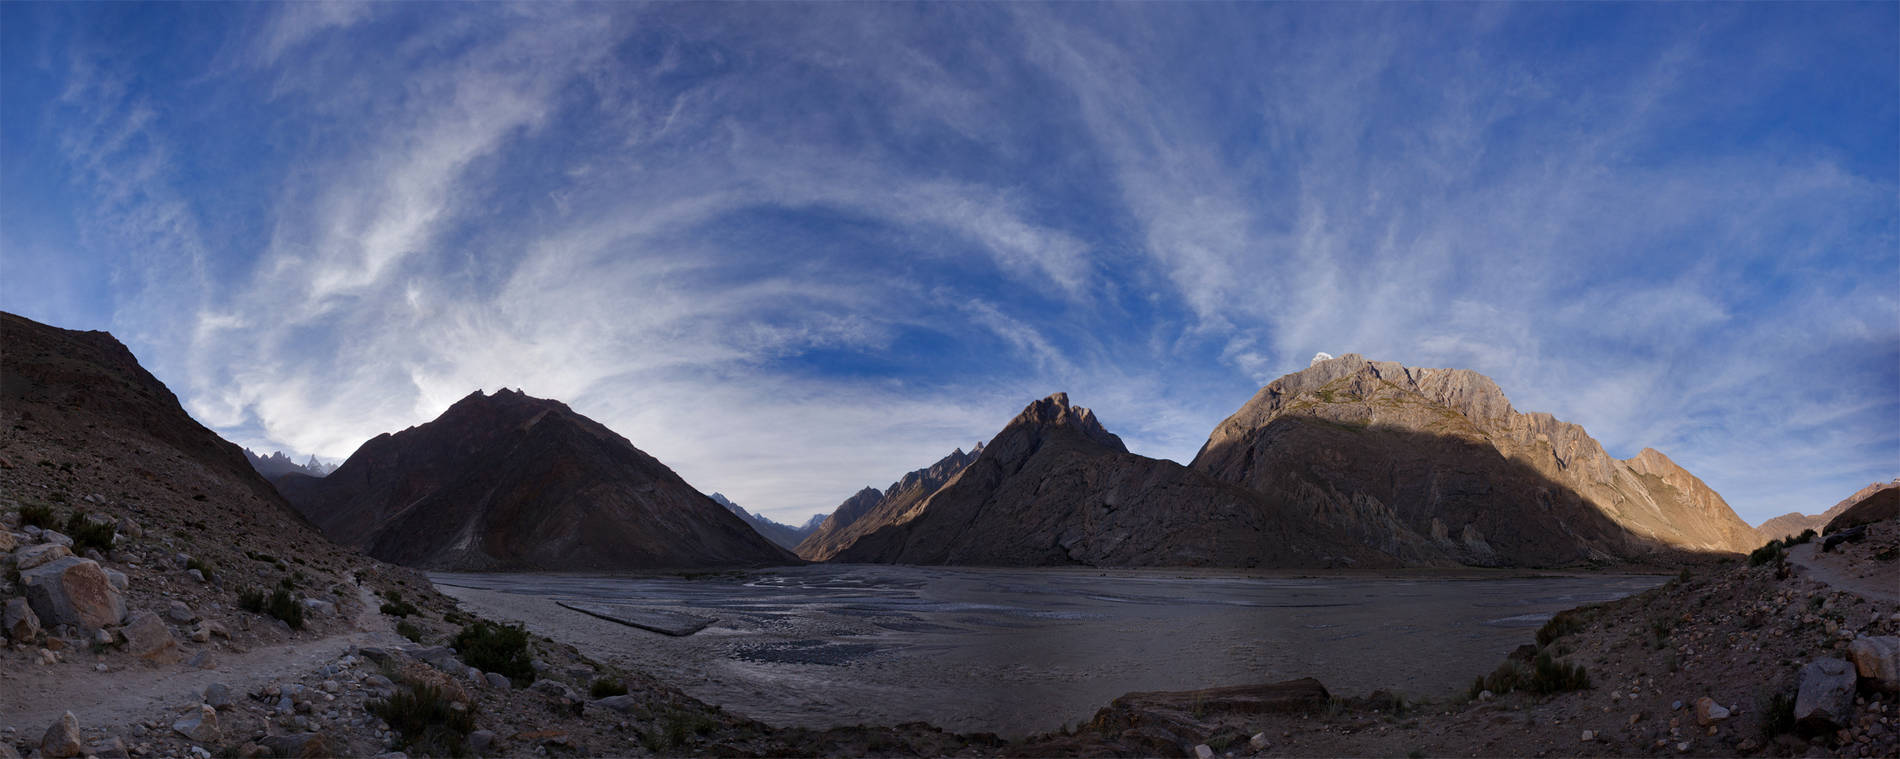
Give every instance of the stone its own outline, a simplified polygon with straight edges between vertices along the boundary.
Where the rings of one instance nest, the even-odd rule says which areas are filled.
[[[216,658],[213,652],[209,650],[200,650],[192,656],[186,664],[190,668],[206,670],[214,669],[218,666]]]
[[[408,655],[446,673],[459,674],[465,670],[466,665],[460,662],[448,648],[440,646],[416,648],[406,651]]]
[[[172,600],[165,615],[173,622],[179,624],[187,624],[195,621],[198,617],[187,604],[178,600]]]
[[[97,757],[101,759],[129,759],[130,755],[121,739],[114,737],[108,737],[85,747],[84,754],[89,757]]]
[[[95,561],[68,556],[20,573],[26,597],[43,624],[50,625],[67,624],[82,628],[96,628],[119,624],[125,617],[126,609],[123,597],[118,590],[112,587],[100,565]]]
[[[189,577],[200,583],[204,583],[207,581],[201,570],[196,568],[193,568],[186,571]]]
[[[201,697],[203,703],[216,709],[222,709],[227,707],[232,703],[230,688],[222,683],[212,683],[204,688]]]
[[[1794,713],[1798,724],[1811,731],[1830,731],[1846,726],[1852,709],[1856,679],[1854,667],[1845,660],[1830,658],[1812,660],[1801,669]]]
[[[1211,747],[1205,744],[1197,744],[1194,748],[1194,752],[1197,759],[1214,759],[1215,753]]]
[[[0,612],[0,621],[4,621],[4,630],[7,638],[16,643],[26,643],[37,639],[41,631],[41,627],[39,619],[25,599],[21,598],[7,599],[3,612]]]
[[[329,755],[326,738],[320,733],[314,732],[303,732],[286,735],[268,736],[259,741],[270,750],[273,756],[289,759],[315,759]]]
[[[1580,736],[1580,742],[1593,742],[1596,738],[1596,733],[1591,730],[1582,730]]]
[[[490,686],[505,690],[511,688],[511,683],[507,677],[498,673],[489,672],[483,674],[483,677]]]
[[[110,629],[102,628],[94,632],[93,639],[93,643],[98,646],[110,646],[116,641],[116,637]]]
[[[0,552],[13,552],[18,546],[18,540],[14,537],[12,533],[4,529],[0,529]]]
[[[76,716],[68,710],[46,730],[40,743],[40,755],[49,759],[63,759],[82,755],[84,748]]]
[[[1482,702],[1488,702],[1495,699],[1495,694],[1489,690],[1482,690],[1479,695],[1479,700]]]
[[[148,613],[140,613],[123,630],[127,643],[127,649],[134,655],[154,665],[167,665],[182,660],[182,653],[169,628],[155,615]]]
[[[136,539],[145,537],[141,526],[134,520],[129,517],[122,517],[118,523],[118,532],[128,537]]]
[[[399,650],[380,647],[366,646],[358,649],[357,653],[365,659],[378,664],[388,664],[397,662],[405,656],[405,652]]]
[[[639,706],[639,701],[630,695],[624,694],[597,699],[587,702],[589,706],[625,713],[632,711]]]
[[[15,567],[22,572],[58,559],[74,556],[72,552],[66,546],[55,544],[40,544],[19,548],[13,552]]]
[[[529,686],[529,690],[570,700],[578,700],[577,694],[569,686],[554,680],[543,679],[536,681]]]
[[[1853,660],[1860,682],[1871,689],[1887,692],[1900,692],[1900,636],[1860,637],[1849,644],[1848,655]]]
[[[331,602],[313,598],[304,598],[303,602],[306,612],[319,616],[330,616],[334,615],[335,609],[335,605]]]
[[[1267,736],[1264,732],[1260,732],[1253,735],[1249,740],[1249,745],[1255,752],[1265,751],[1271,744]]]
[[[1710,696],[1703,696],[1696,701],[1695,710],[1697,724],[1704,726],[1711,726],[1730,717],[1730,710],[1717,703]]]
[[[494,747],[497,735],[492,730],[474,730],[466,736],[466,744],[471,751],[479,755],[485,753]]]
[[[197,743],[204,744],[218,743],[222,737],[217,713],[215,709],[207,705],[199,704],[171,725],[172,730]]]
[[[201,625],[192,630],[188,637],[192,642],[201,643],[209,642],[210,636],[210,630]]]
[[[129,585],[129,580],[126,575],[122,572],[108,568],[104,570],[110,585],[121,592],[126,591]]]
[[[43,543],[60,545],[69,548],[74,544],[74,540],[70,537],[56,531],[47,529],[42,529],[39,540]]]

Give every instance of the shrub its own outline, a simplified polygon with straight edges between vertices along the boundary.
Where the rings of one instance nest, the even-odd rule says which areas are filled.
[[[20,526],[35,526],[43,528],[54,528],[58,524],[52,507],[44,504],[32,503],[23,506],[20,513]]]
[[[1798,535],[1787,540],[1786,545],[1789,546],[1804,544],[1809,542],[1817,536],[1817,532],[1812,528],[1808,528]]]
[[[1761,736],[1771,742],[1777,736],[1796,731],[1796,722],[1794,711],[1796,698],[1794,693],[1783,691],[1774,694],[1768,698],[1762,709]]]
[[[1584,667],[1574,664],[1568,664],[1556,660],[1547,654],[1540,654],[1535,661],[1528,689],[1535,693],[1544,694],[1575,690],[1589,689],[1591,685]]]
[[[521,627],[513,625],[500,625],[483,620],[476,620],[458,633],[453,642],[454,647],[466,663],[483,671],[502,674],[518,684],[532,681],[534,674],[528,649],[529,641],[528,635]]]
[[[239,606],[244,610],[274,617],[285,622],[293,629],[301,629],[304,624],[304,610],[301,601],[286,588],[280,587],[267,594],[260,589],[247,589],[239,592]]]
[[[73,549],[76,553],[95,548],[102,551],[111,550],[117,526],[112,522],[96,523],[88,519],[86,512],[74,512],[68,518],[63,527],[63,532],[74,540]]]
[[[1557,639],[1575,632],[1583,627],[1584,621],[1581,610],[1573,609],[1557,613],[1540,628],[1536,634],[1536,640],[1539,647],[1547,646]]]
[[[394,629],[397,633],[405,638],[417,643],[423,643],[423,632],[415,625],[408,621],[404,620],[398,622]]]
[[[419,613],[418,608],[403,599],[400,592],[392,591],[385,594],[386,602],[381,605],[380,609],[381,613],[398,617],[405,617]]]
[[[625,695],[629,692],[627,687],[618,680],[610,678],[600,678],[594,681],[590,690],[591,699],[597,699],[621,695]]]
[[[1749,566],[1759,566],[1781,560],[1785,554],[1782,542],[1778,540],[1771,540],[1766,544],[1750,553],[1748,560]]]
[[[214,578],[214,574],[210,566],[194,557],[187,560],[186,569],[198,569],[208,582]]]
[[[1528,680],[1529,673],[1523,664],[1516,660],[1506,660],[1489,675],[1477,678],[1472,685],[1468,694],[1472,700],[1476,700],[1483,691],[1488,690],[1498,696],[1518,689]]]
[[[366,710],[382,719],[401,736],[400,745],[405,752],[426,756],[464,756],[467,750],[465,736],[474,729],[473,714],[466,708],[458,709],[434,686],[412,685],[384,700],[370,702],[365,705]]]

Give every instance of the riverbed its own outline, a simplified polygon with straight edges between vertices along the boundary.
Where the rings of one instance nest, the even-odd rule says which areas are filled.
[[[589,656],[652,674],[700,699],[774,725],[815,727],[924,721],[950,730],[988,732],[1015,737],[1085,722],[1110,699],[1133,690],[1182,690],[1315,676],[1337,695],[1364,695],[1380,688],[1415,697],[1449,698],[1520,645],[1554,612],[1586,603],[1620,598],[1658,585],[1666,578],[1637,575],[1454,578],[1300,577],[1157,570],[927,568],[875,565],[817,565],[689,578],[616,577],[573,575],[430,573],[437,587],[486,617],[522,623],[535,632],[575,645]],[[713,622],[692,635],[676,637],[631,627],[559,606],[561,601],[707,618]]]

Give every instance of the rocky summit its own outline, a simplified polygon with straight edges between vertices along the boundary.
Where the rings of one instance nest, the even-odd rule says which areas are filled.
[[[960,448],[931,465],[908,473],[884,490],[867,487],[845,500],[812,531],[795,549],[800,557],[814,561],[828,560],[862,536],[894,522],[961,472],[983,451],[984,444],[979,442],[967,453]]]
[[[321,479],[288,475],[277,482],[292,504],[334,541],[394,563],[437,569],[488,570],[516,569],[577,570],[685,568],[796,563],[796,558],[758,534],[740,518],[690,486],[673,471],[610,430],[557,401],[534,398],[514,390],[501,390],[489,396],[478,391],[457,402],[434,421],[367,441],[333,473]]]
[[[1809,529],[1819,532],[1834,519],[1856,505],[1884,491],[1900,491],[1900,478],[1892,481],[1871,483],[1818,514],[1807,514],[1792,512],[1766,520],[1756,528],[1759,543],[1796,536]]]
[[[1374,552],[1310,529],[1259,494],[1169,462],[1133,455],[1087,408],[1071,406],[1066,394],[1058,393],[1028,405],[963,470],[936,491],[904,511],[880,515],[880,524],[835,554],[836,561],[924,564],[1268,567],[1370,566],[1382,563]]]
[[[1647,449],[1625,461],[1610,456],[1583,428],[1545,414],[1517,412],[1493,380],[1470,370],[1415,368],[1348,355],[1314,362],[1308,369],[1273,381],[1216,428],[1191,465],[1198,472],[1259,492],[1293,512],[1310,516],[1316,530],[1335,531],[1404,563],[1541,566],[1628,562],[1673,562],[1700,554],[1731,554],[1752,549],[1757,536],[1710,487],[1659,452]]]

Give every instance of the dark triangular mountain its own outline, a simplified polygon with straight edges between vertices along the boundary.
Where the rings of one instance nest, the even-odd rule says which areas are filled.
[[[816,561],[827,560],[862,536],[893,522],[960,472],[982,452],[984,445],[980,442],[967,453],[960,448],[931,465],[908,473],[883,491],[868,487],[851,496],[820,522],[795,549],[801,558]]]
[[[369,440],[328,477],[317,479],[291,475],[277,481],[287,498],[331,538],[388,561],[426,568],[580,570],[676,568],[794,563],[797,559],[756,533],[739,518],[693,488],[671,470],[607,428],[559,403],[504,389],[492,395],[472,393],[431,422]]]
[[[1084,408],[1070,406],[1066,395],[1059,393],[1025,407],[968,466],[932,494],[899,513],[882,515],[883,524],[835,554],[834,561],[927,564],[1026,565],[1300,567],[1379,564],[1382,557],[1367,549],[1304,529],[1304,520],[1284,513],[1257,493],[1216,480],[1175,463],[1133,455]]]
[[[1673,561],[1698,553],[1722,554],[1749,550],[1757,536],[1710,487],[1659,452],[1647,449],[1627,461],[1613,458],[1580,427],[1540,413],[1518,413],[1491,379],[1467,370],[1412,368],[1346,354],[1273,381],[1215,430],[1192,464],[1196,470],[1267,495],[1312,519],[1317,529],[1336,531],[1409,563],[1461,563],[1545,566],[1590,562]]]

